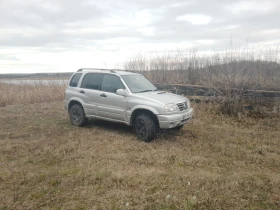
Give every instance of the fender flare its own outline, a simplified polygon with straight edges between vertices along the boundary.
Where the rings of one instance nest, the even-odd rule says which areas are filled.
[[[145,105],[136,105],[138,106],[134,106],[132,110],[130,112],[129,118],[128,120],[130,125],[132,125],[132,120],[131,122],[133,114],[136,110],[142,109],[140,110],[146,110],[151,112],[156,116],[159,114],[157,110],[152,107]]]
[[[70,99],[68,105],[67,109],[68,107],[68,113],[70,110],[70,104],[74,101],[79,102],[83,107],[84,109],[84,103],[82,99],[81,101],[81,99],[77,97],[74,97]]]

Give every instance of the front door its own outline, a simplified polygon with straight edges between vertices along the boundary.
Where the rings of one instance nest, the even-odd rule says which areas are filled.
[[[118,95],[116,93],[117,89],[125,89],[125,87],[120,79],[117,75],[108,74],[104,74],[102,87],[102,91],[100,93],[100,98],[99,103],[97,106],[97,115],[101,117],[120,121],[126,121],[127,99],[127,97]]]

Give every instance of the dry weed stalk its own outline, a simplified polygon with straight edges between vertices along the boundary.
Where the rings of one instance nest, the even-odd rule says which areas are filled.
[[[24,81],[19,84],[12,84],[0,83],[0,96],[1,94],[0,103],[0,107],[3,107],[7,105],[18,105],[31,104],[45,102],[55,101],[59,101],[63,100],[64,92],[65,88],[65,84],[54,84],[53,82],[49,81],[50,82],[36,81],[31,83],[25,82]]]

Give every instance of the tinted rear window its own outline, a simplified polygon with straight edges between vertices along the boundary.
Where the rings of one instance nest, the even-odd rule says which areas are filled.
[[[71,80],[69,86],[73,87],[77,87],[79,80],[82,74],[83,73],[78,73],[74,75]]]
[[[104,75],[99,73],[87,73],[84,77],[82,83],[81,88],[84,88],[96,90],[101,90],[103,78]]]

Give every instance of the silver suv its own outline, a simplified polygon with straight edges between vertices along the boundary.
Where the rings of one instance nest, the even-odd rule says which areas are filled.
[[[187,98],[174,94],[163,91],[159,91],[150,81],[140,74],[122,70],[90,69],[80,69],[73,74],[66,89],[65,94],[64,106],[70,116],[71,123],[77,126],[84,126],[89,118],[96,118],[110,121],[123,123],[133,127],[138,138],[144,141],[148,142],[156,138],[159,129],[181,128],[192,118],[193,110],[190,106],[190,102]]]

